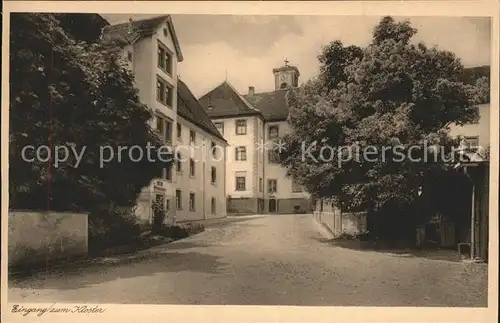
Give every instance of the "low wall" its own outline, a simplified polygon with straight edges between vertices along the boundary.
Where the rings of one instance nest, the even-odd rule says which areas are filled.
[[[367,231],[367,221],[366,212],[346,213],[342,213],[336,209],[326,211],[315,211],[314,214],[315,220],[324,225],[332,232],[334,236],[338,236],[342,234],[359,234]]]
[[[52,212],[22,211],[17,211],[13,210],[9,211],[8,226],[8,262],[9,266],[27,265],[64,258],[69,258],[86,255],[88,251],[88,214],[78,213]]]
[[[342,213],[342,231],[349,234],[357,234],[362,233],[367,231],[367,212],[353,212],[351,213]]]

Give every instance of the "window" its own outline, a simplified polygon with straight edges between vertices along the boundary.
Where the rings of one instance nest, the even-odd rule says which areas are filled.
[[[191,211],[195,211],[195,195],[194,193],[190,193],[189,196],[189,210]]]
[[[215,122],[214,124],[217,129],[222,136],[224,133],[224,124],[221,122]]]
[[[168,199],[166,199],[166,211],[169,211],[170,209],[170,200]]]
[[[268,153],[268,160],[270,164],[275,164],[279,162],[279,153],[277,151],[273,150],[269,150]]]
[[[165,123],[165,140],[167,143],[171,143],[172,141],[172,137],[173,125],[172,121],[168,120],[166,120]]]
[[[235,186],[236,191],[245,191],[246,189],[246,174],[243,172],[237,172],[236,175],[236,188]]]
[[[176,170],[178,173],[182,172],[182,164],[181,157],[180,153],[177,153],[176,164]]]
[[[467,149],[471,149],[475,150],[475,149],[479,148],[479,136],[467,136],[463,138],[463,144]]]
[[[158,52],[157,63],[158,67],[167,73],[171,75],[172,73],[172,55],[165,45],[164,45],[159,42],[158,45]]]
[[[162,136],[164,133],[164,119],[162,117],[158,116],[156,118],[156,129]]]
[[[236,120],[236,134],[239,135],[246,135],[247,131],[247,124],[246,120]]]
[[[190,140],[190,144],[193,145],[196,143],[196,133],[194,131],[190,130],[189,136]]]
[[[173,95],[173,87],[166,81],[161,78],[161,77],[157,76],[157,87],[156,92],[157,100],[167,106],[172,107]]]
[[[176,190],[176,208],[178,209],[182,209],[182,197],[181,190]]]
[[[164,58],[165,54],[165,49],[163,47],[159,46],[158,45],[157,62],[158,67],[164,68],[165,66],[165,62],[163,58]]]
[[[169,164],[165,169],[165,179],[169,181],[172,181],[172,164]]]
[[[269,179],[268,182],[268,193],[276,193],[277,191],[277,180],[275,179]]]
[[[216,183],[216,169],[215,167],[211,167],[211,183],[214,184]]]
[[[236,152],[236,160],[239,161],[245,161],[246,159],[246,147],[242,146],[238,147],[237,146],[235,150]]]
[[[259,192],[263,192],[263,179],[261,178],[259,178]]]
[[[211,214],[215,214],[216,212],[216,200],[213,196],[211,199]]]
[[[296,182],[296,181],[292,179],[292,192],[302,192],[303,190],[302,186]]]
[[[276,125],[271,125],[273,126],[269,126],[268,133],[268,137],[271,138],[275,138],[279,136],[279,127]]]
[[[190,176],[193,177],[195,176],[195,161],[192,159],[190,159]]]
[[[127,60],[131,62],[133,57],[132,52],[128,51],[127,54]]]
[[[212,155],[215,159],[217,156],[217,151],[216,144],[213,142],[211,142],[211,149]]]
[[[177,138],[178,140],[182,140],[182,125],[178,123],[177,124]]]
[[[166,99],[165,103],[169,106],[171,107],[172,105],[172,96],[173,90],[172,92],[172,87],[166,84],[165,87],[165,99]]]

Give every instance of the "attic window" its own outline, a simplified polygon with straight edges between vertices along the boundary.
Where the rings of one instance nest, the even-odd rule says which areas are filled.
[[[168,32],[167,28],[163,28],[163,33],[165,37],[168,37]]]

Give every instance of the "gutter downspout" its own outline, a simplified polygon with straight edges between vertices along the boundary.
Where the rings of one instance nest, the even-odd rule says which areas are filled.
[[[228,148],[227,150],[228,145],[227,141],[226,144],[224,146],[224,162],[223,175],[224,173],[223,183],[224,193],[223,200],[224,210],[225,208],[224,217],[226,218],[228,214],[227,213],[227,188],[227,182],[226,184],[227,176],[227,172],[226,174],[227,166],[227,154]]]
[[[471,209],[471,231],[470,254],[471,260],[475,260],[475,185],[472,178],[468,172],[467,170],[468,170],[467,166],[465,167],[464,168],[464,172],[469,180],[472,186]]]
[[[203,139],[203,147],[202,154],[205,155],[201,157],[203,157],[203,161],[202,172],[203,172],[202,179],[202,197],[203,201],[202,203],[203,215],[203,219],[206,220],[206,210],[205,206],[206,202],[206,186],[205,179],[206,173],[205,175],[206,169],[206,159],[207,155],[206,154],[206,150],[205,139]]]

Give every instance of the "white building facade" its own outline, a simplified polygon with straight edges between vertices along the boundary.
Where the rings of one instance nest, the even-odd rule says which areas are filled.
[[[299,71],[295,66],[289,66],[286,61],[284,66],[273,70],[275,81],[275,91],[260,93],[255,93],[254,87],[249,87],[249,92],[245,95],[241,95],[230,83],[226,81],[199,99],[200,103],[204,107],[219,131],[228,142],[226,173],[226,186],[228,198],[228,213],[236,214],[285,213],[306,213],[312,211],[310,196],[306,191],[291,178],[287,176],[286,170],[277,162],[277,149],[281,137],[292,130],[287,122],[288,108],[286,101],[287,88],[298,86]]]
[[[151,121],[151,125],[164,140],[165,145],[170,146],[178,158],[173,164],[165,168],[149,186],[144,188],[137,202],[135,213],[142,223],[151,224],[153,215],[152,204],[156,202],[162,204],[167,212],[167,223],[203,220],[226,216],[225,171],[225,148],[227,144],[187,86],[178,76],[178,64],[184,60],[170,15],[147,19],[107,26],[102,33],[106,37],[119,37],[128,41],[128,45],[123,49],[123,54],[134,74],[136,88],[138,88],[140,100],[154,111],[154,117]]]

